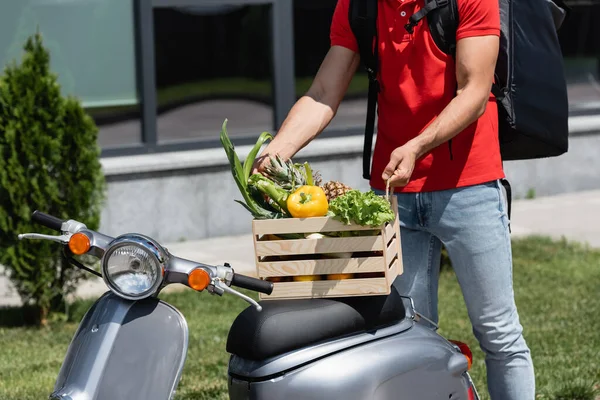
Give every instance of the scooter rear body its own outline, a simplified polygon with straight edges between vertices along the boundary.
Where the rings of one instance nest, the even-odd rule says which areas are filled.
[[[375,307],[367,306],[372,316],[373,309],[384,310],[379,314],[382,321],[387,317],[388,323],[374,328],[335,337],[315,343],[292,348],[287,352],[262,359],[256,351],[247,351],[247,347],[271,344],[275,346],[280,344],[279,334],[286,332],[284,317],[285,313],[290,313],[289,321],[304,318],[297,306],[286,306],[284,302],[273,307],[277,310],[269,309],[266,303],[264,312],[271,315],[257,325],[262,332],[253,336],[250,316],[245,322],[243,314],[233,326],[228,347],[232,354],[229,365],[229,392],[231,400],[302,400],[333,399],[356,400],[438,400],[442,399],[459,400],[470,400],[476,398],[474,392],[470,393],[471,382],[468,373],[468,362],[466,357],[451,343],[435,332],[430,326],[415,320],[413,314],[406,315],[399,309],[401,317],[394,321],[394,314],[398,308],[397,300],[391,299],[392,306],[379,304]],[[328,330],[334,329],[338,322],[326,322],[338,318],[339,323],[357,316],[350,313],[343,315],[343,306],[335,305],[337,310],[316,315],[325,302],[316,303],[308,301],[305,308],[310,311],[303,321],[290,328],[292,332],[305,330],[307,335],[326,324]],[[246,347],[237,338],[243,334],[236,331],[246,324],[248,337]],[[361,321],[353,320],[349,326],[357,326]],[[261,335],[269,336],[266,341]]]
[[[289,366],[291,354],[259,364],[233,356],[230,361],[229,391],[231,400],[310,400],[333,399],[356,400],[407,400],[411,399],[428,400],[450,399],[455,400],[469,400],[469,380],[466,375],[467,363],[465,358],[431,330],[416,323],[410,325],[403,323],[395,327],[399,332],[386,337],[368,339],[364,337],[349,338],[344,341],[302,350],[305,360],[295,359],[295,366]],[[358,340],[369,340],[357,346],[353,344]],[[330,353],[322,357],[323,352],[328,353],[327,347]]]
[[[188,340],[188,332],[186,320],[175,308],[164,302],[154,298],[137,301],[125,300],[108,291],[91,307],[84,317],[69,347],[50,399],[63,400],[141,399],[150,400],[163,400],[172,398],[180,378],[186,356]]]

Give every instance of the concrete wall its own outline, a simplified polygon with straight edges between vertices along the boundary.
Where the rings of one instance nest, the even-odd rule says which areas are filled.
[[[242,198],[234,182],[223,148],[209,150],[103,159],[103,163],[108,183],[107,200],[102,217],[101,228],[103,232],[113,235],[134,231],[147,234],[161,241],[174,242],[251,232],[251,215],[241,206],[233,201]],[[532,188],[537,196],[542,196],[600,188],[600,132],[571,137],[569,152],[563,156],[550,159],[506,162],[505,168],[516,198],[524,198]],[[362,190],[368,189],[367,183],[362,177],[362,137],[349,138],[322,139],[310,145],[294,158],[298,161],[308,161],[323,174],[324,179],[335,179]],[[242,160],[249,150],[247,146],[236,149]]]

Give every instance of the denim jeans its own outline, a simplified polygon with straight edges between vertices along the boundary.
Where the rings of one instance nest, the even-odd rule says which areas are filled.
[[[488,183],[443,191],[416,193],[397,193],[401,234],[404,273],[395,280],[394,285],[401,293],[413,297],[417,311],[437,323],[438,319],[438,283],[441,247],[443,243],[447,250],[465,301],[473,332],[485,354],[489,392],[492,400],[533,400],[535,396],[535,382],[533,366],[529,349],[524,339],[515,303],[512,282],[512,254],[505,199],[500,181],[493,181]]]

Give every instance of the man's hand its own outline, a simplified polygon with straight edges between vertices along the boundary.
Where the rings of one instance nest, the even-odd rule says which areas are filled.
[[[252,174],[260,173],[264,173],[265,168],[270,162],[270,157],[274,157],[277,155],[273,154],[273,155],[266,153],[267,154],[262,154],[258,157],[255,160],[252,170]]]
[[[415,148],[409,145],[396,148],[391,154],[390,160],[382,175],[383,180],[386,181],[391,178],[390,183],[390,187],[403,186],[407,185],[412,175],[417,157],[417,152]]]

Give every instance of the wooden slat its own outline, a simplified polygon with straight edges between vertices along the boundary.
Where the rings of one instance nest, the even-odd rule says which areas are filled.
[[[378,230],[382,227],[375,227],[356,225],[357,224],[346,225],[330,217],[313,217],[311,218],[291,218],[277,219],[253,220],[253,231],[254,235],[273,234],[298,233],[327,232],[350,231],[369,230]]]
[[[274,284],[274,289],[271,295],[259,295],[262,300],[293,298],[312,298],[335,297],[363,296],[372,295],[382,295],[390,293],[390,287],[387,283],[386,278],[373,278],[369,279],[352,279],[336,281],[291,282],[280,282]]]
[[[256,242],[256,255],[259,257],[263,256],[276,255],[313,254],[366,251],[383,251],[382,236],[368,236],[366,237],[325,238],[315,239],[274,240],[274,241]]]
[[[258,262],[258,274],[260,277],[283,276],[314,275],[342,273],[384,272],[387,268],[382,257],[369,257],[367,258],[353,258],[331,259],[311,260],[289,261],[263,262]]]
[[[402,248],[401,241],[400,228],[400,224],[398,220],[397,220],[395,224],[396,238],[396,249],[398,256],[397,267],[397,275],[401,275],[403,273]]]
[[[394,238],[387,248],[385,253],[386,255],[386,261],[387,263],[391,262],[395,255],[398,254],[398,247],[397,242],[398,244],[398,238]]]
[[[384,236],[386,244],[394,235],[395,228],[393,223],[389,223],[385,228],[385,231]]]
[[[400,263],[400,259],[395,259],[391,267],[386,273],[386,278],[389,285],[391,285],[399,274],[398,267]]]

